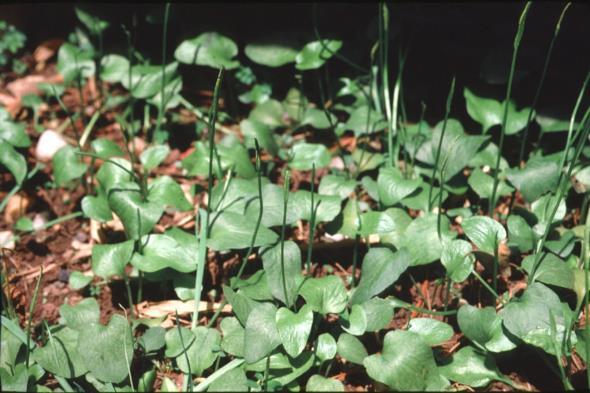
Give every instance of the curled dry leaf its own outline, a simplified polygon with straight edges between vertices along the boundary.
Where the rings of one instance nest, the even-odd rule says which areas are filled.
[[[192,314],[194,310],[194,301],[190,300],[185,302],[178,300],[167,300],[169,301],[155,302],[150,302],[144,301],[136,306],[140,318],[157,318],[166,317],[166,320],[160,325],[163,327],[170,327],[174,325],[176,311],[179,316]],[[199,306],[199,312],[215,312],[222,304],[203,301],[200,301]],[[232,306],[228,304],[223,307],[222,312],[225,313],[230,313],[232,310]]]
[[[30,204],[30,199],[27,197],[20,194],[15,194],[10,197],[4,211],[4,221],[8,224],[13,224],[21,217],[25,214]]]
[[[36,69],[39,70],[43,68],[46,62],[54,56],[61,45],[64,41],[61,39],[52,39],[44,41],[37,47],[33,53],[33,58],[37,64]]]

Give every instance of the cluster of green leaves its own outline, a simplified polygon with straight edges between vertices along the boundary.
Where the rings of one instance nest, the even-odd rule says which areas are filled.
[[[157,107],[159,119],[150,144],[139,156],[105,138],[93,139],[89,153],[82,147],[63,146],[53,158],[55,183],[61,187],[86,176],[89,167],[79,157],[84,154],[102,162],[95,176],[95,192],[82,198],[83,215],[101,223],[120,219],[126,240],[92,247],[92,272],[103,279],[124,278],[130,307],[134,303],[128,276],[171,283],[180,300],[200,299],[206,251],[243,253],[244,264],[254,250],[263,268],[243,279],[241,270],[222,286],[224,303],[231,305],[233,315],[223,317],[216,329],[217,312],[208,326],[199,326],[195,312],[192,327],[158,328],[159,321],[114,316],[106,327],[98,323],[98,306],[92,298],[60,309],[62,320],[58,326],[45,327],[41,346],[31,345],[17,325],[3,317],[2,388],[32,388],[48,371],[67,387],[68,380],[90,384],[99,390],[151,389],[156,374],[153,368],[144,369],[142,376],[130,375],[133,358],[169,359],[173,367],[185,375],[184,390],[278,390],[343,391],[343,383],[327,377],[337,357],[363,370],[377,384],[396,391],[450,389],[453,382],[481,389],[496,380],[515,386],[496,366],[497,357],[528,345],[538,349],[542,356],[559,358],[555,373],[570,387],[560,358],[571,359],[573,351],[588,359],[587,332],[575,328],[588,292],[589,225],[565,226],[571,195],[586,194],[590,184],[590,152],[587,148],[590,110],[579,120],[577,114],[587,78],[570,122],[548,119],[535,112],[534,104],[520,109],[510,98],[511,79],[503,102],[464,88],[465,111],[482,129],[467,132],[448,106],[445,118],[433,126],[423,120],[411,125],[403,116],[403,97],[398,96],[401,76],[391,97],[381,49],[368,75],[341,79],[330,106],[310,103],[301,86],[293,86],[282,101],[239,59],[238,44],[217,32],[208,32],[181,42],[174,52],[175,61],[157,66],[113,53],[102,57],[85,49],[84,31],[76,30],[77,41],[61,46],[57,65],[67,84],[77,84],[96,73],[102,80],[128,89],[130,108],[119,119],[126,143],[151,125],[149,106]],[[219,78],[209,119],[208,139],[197,138],[193,152],[180,162],[184,176],[208,179],[207,211],[196,215],[195,235],[174,227],[162,233],[154,229],[165,211],[193,211],[180,185],[170,176],[152,176],[171,151],[158,125],[166,112],[182,104],[203,120],[203,112],[182,97],[182,78],[179,63],[225,69],[249,89],[238,98],[252,109],[240,123],[243,140],[230,131],[215,143],[216,113]],[[253,63],[269,68],[293,66],[297,73],[319,69],[333,56],[351,62],[338,53],[344,43],[320,38],[301,46],[284,39],[246,44],[244,54]],[[444,311],[425,310],[392,297],[394,285],[420,265],[442,266],[448,293]],[[315,225],[334,237],[355,239],[352,276],[347,281],[333,274],[315,277],[301,267],[312,258]],[[543,133],[568,131],[565,151],[546,155],[540,147],[513,168],[502,155],[504,134],[524,140],[533,119]],[[26,176],[26,162],[17,150],[31,144],[23,128],[0,112],[1,160],[20,184]],[[501,244],[506,244],[530,283],[520,296],[497,292]],[[394,312],[402,308],[433,316],[457,315],[458,328],[469,342],[448,358],[439,347],[456,333],[449,323],[430,317],[411,318],[403,328],[392,329]],[[456,283],[478,283],[490,294],[489,306],[478,308],[468,304],[448,310],[461,297],[449,289]],[[294,171],[312,171],[312,189],[291,191],[286,171],[283,186],[270,182],[277,161]],[[305,220],[311,230],[307,262],[296,242],[285,238],[286,231]],[[77,16],[94,39],[100,38],[108,23],[78,9]],[[525,201],[494,217],[497,197],[514,196],[517,190]],[[335,140],[345,135],[357,138],[352,152],[340,146],[330,149],[316,139]],[[133,118],[135,100],[144,103],[144,126]],[[576,295],[576,307],[572,309],[555,287],[567,290]],[[388,7],[380,8],[380,29],[388,30]],[[73,277],[70,284],[82,288],[90,282],[88,277]],[[366,350],[376,334],[380,338],[376,354]],[[357,251],[361,239],[371,246],[362,258]],[[515,54],[529,5],[520,19]],[[491,130],[501,126],[501,140],[495,144]],[[315,189],[315,169],[327,169]],[[258,143],[271,159],[261,163]],[[165,378],[162,389],[176,388]],[[149,327],[136,339],[137,327]],[[360,262],[360,281],[354,274]],[[195,377],[206,377],[195,387]]]

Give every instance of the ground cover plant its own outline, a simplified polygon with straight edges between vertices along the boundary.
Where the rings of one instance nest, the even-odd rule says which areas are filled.
[[[2,299],[0,361],[0,388],[4,391],[321,391],[573,390],[590,388],[588,306],[590,258],[590,169],[588,85],[590,72],[580,77],[567,117],[551,117],[538,108],[547,75],[552,72],[553,49],[570,15],[584,5],[566,3],[556,15],[530,102],[516,101],[520,58],[535,3],[526,2],[510,25],[511,43],[500,80],[501,98],[465,83],[459,73],[444,82],[446,101],[432,104],[425,96],[415,119],[406,105],[407,60],[413,54],[392,22],[396,4],[374,3],[369,50],[355,57],[346,52],[348,41],[322,35],[316,5],[309,4],[313,23],[308,36],[277,35],[243,45],[213,29],[176,41],[169,38],[176,4],[161,4],[145,15],[151,29],[159,30],[158,55],[149,57],[136,48],[138,18],[120,26],[86,8],[72,7],[78,22],[67,40],[43,42],[31,55],[22,52],[27,33],[0,21],[0,66],[2,70],[0,121],[0,230]],[[118,28],[125,43],[116,51],[105,46],[105,36]],[[441,105],[443,114],[432,123],[426,114],[429,105]],[[207,88],[194,93],[194,77]],[[333,73],[334,63],[344,64],[346,72]]]

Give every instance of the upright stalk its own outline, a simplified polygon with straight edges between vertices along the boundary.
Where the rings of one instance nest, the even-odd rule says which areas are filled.
[[[288,297],[288,293],[286,283],[285,271],[284,258],[284,244],[285,238],[286,222],[288,202],[290,186],[290,174],[289,170],[285,170],[284,177],[284,187],[283,210],[283,216],[281,232],[280,245],[280,252],[281,272],[282,284],[284,293],[285,301],[287,307],[291,307],[291,303]]]
[[[539,84],[536,91],[528,116],[526,126],[523,133],[523,138],[521,142],[520,150],[519,155],[519,164],[521,164],[524,158],[524,153],[526,145],[528,135],[529,127],[531,123],[534,111],[543,86],[545,80],[555,41],[559,33],[562,21],[568,8],[570,7],[571,3],[568,2],[565,6],[562,11],[555,27],[554,33],[547,52]]]
[[[201,226],[199,234],[198,264],[195,279],[194,306],[193,317],[191,326],[194,330],[198,321],[199,305],[202,289],[202,284],[207,251],[207,241],[209,234],[209,230],[211,207],[211,194],[213,186],[213,155],[215,128],[219,93],[224,71],[223,66],[219,71],[214,89],[213,100],[210,114],[208,128],[209,152],[208,184],[207,195],[207,203],[206,210],[200,209],[196,219],[195,231],[198,231],[198,217],[201,216]]]
[[[454,75],[453,77],[448,96],[447,96],[445,112],[441,134],[438,142],[438,146],[435,157],[435,161],[433,166],[433,170],[430,179],[429,191],[428,196],[428,212],[430,212],[432,208],[432,194],[434,185],[434,181],[436,174],[440,158],[441,151],[447,124],[448,118],[450,112],[452,100],[454,94],[455,84],[456,79]],[[443,184],[441,182],[440,187],[440,191],[442,194],[442,188]]]
[[[164,17],[163,31],[162,52],[162,63],[161,67],[162,75],[161,91],[160,98],[160,106],[158,114],[156,128],[156,132],[159,132],[160,130],[162,120],[165,109],[165,90],[166,80],[165,76],[166,62],[166,52],[168,23],[169,15],[170,4],[168,1],[165,6]]]
[[[37,281],[31,302],[29,308],[29,314],[27,322],[27,332],[26,353],[25,360],[26,368],[29,368],[30,347],[31,337],[31,327],[33,316],[34,310],[35,310],[38,293],[40,288],[40,284],[43,278],[44,273],[43,272],[43,267],[41,267],[40,273]]]
[[[306,263],[306,267],[308,276],[312,275],[311,274],[311,261],[313,245],[314,234],[315,226],[315,215],[316,209],[314,203],[315,179],[315,163],[316,162],[312,163],[311,184],[311,206],[309,226],[308,246]]]
[[[499,182],[499,169],[505,136],[508,113],[508,109],[512,86],[517,56],[520,43],[524,30],[526,18],[532,2],[528,0],[520,16],[516,35],[514,41],[512,58],[504,106],[502,125],[498,150],[494,172],[494,178],[492,192],[489,201],[489,216],[493,217],[496,200],[496,195]]]

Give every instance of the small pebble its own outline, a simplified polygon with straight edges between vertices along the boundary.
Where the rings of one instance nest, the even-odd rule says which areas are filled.
[[[41,135],[39,139],[37,144],[35,153],[36,157],[39,161],[45,162],[50,161],[59,149],[67,145],[67,143],[63,137],[59,134],[51,129],[46,129]]]

